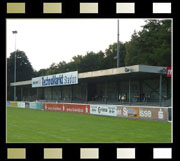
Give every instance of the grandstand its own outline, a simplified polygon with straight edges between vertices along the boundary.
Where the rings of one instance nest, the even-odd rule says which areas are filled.
[[[135,66],[122,67],[82,73],[77,73],[78,80],[76,84],[64,85],[60,85],[40,87],[32,87],[32,80],[28,80],[19,82],[11,83],[11,86],[15,86],[20,89],[21,93],[17,99],[19,101],[32,101],[55,102],[77,103],[104,104],[129,105],[138,105],[161,106],[171,106],[171,78],[166,76],[166,67],[162,67],[142,65],[133,65]]]

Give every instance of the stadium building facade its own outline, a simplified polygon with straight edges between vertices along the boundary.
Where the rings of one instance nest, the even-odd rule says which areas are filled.
[[[39,101],[46,102],[75,103],[98,104],[135,105],[142,105],[171,107],[171,78],[168,74],[169,71],[167,67],[150,66],[144,65],[136,65],[124,67],[116,68],[94,71],[82,73],[78,73],[77,71],[51,75],[33,78],[30,80],[12,83],[11,82],[11,86],[15,86],[20,89],[20,93],[17,99],[19,101]]]

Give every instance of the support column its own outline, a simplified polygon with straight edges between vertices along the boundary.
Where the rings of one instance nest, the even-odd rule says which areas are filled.
[[[73,85],[71,85],[71,103],[73,100]]]
[[[21,101],[24,101],[22,100],[23,98],[23,85],[21,88]]]
[[[166,85],[167,90],[166,88],[167,92],[166,95],[167,93],[167,99],[169,95],[169,93],[168,88],[169,90],[168,78],[166,78],[166,82],[167,86]]]
[[[30,92],[30,88],[28,86],[28,101],[30,101],[29,98]]]
[[[36,100],[38,100],[39,90],[38,89],[40,88],[37,88],[37,93]]]
[[[117,94],[117,102],[119,102],[119,91],[120,93],[119,88],[119,82],[117,80],[116,84]]]
[[[139,89],[140,89],[139,102],[143,101],[142,100],[142,93],[143,91],[142,80],[139,80]]]
[[[108,98],[107,93],[107,88],[108,84],[107,83],[107,78],[105,81],[105,95],[104,100],[105,98],[105,102],[107,105],[107,96]]]
[[[88,83],[86,83],[86,104],[88,101]]]
[[[61,85],[61,100],[63,100],[63,87]]]
[[[159,91],[160,89],[159,94],[159,101],[161,107],[162,101],[162,74],[160,74],[160,87]]]
[[[131,80],[129,78],[129,106],[131,103]]]
[[[50,87],[51,95],[50,99],[51,98],[52,101],[53,99],[53,87]]]

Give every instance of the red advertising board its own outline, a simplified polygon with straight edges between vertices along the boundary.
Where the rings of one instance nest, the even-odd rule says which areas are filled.
[[[172,68],[171,67],[167,67],[166,71],[166,75],[167,77],[171,77],[172,73]]]
[[[89,114],[90,112],[90,105],[82,104],[64,104],[54,103],[56,104],[50,103],[45,103],[44,106],[44,110],[53,111],[58,111],[67,112],[80,113],[84,113]]]
[[[45,103],[44,106],[44,110],[53,111],[64,111],[63,108],[63,104],[55,104],[49,103]]]

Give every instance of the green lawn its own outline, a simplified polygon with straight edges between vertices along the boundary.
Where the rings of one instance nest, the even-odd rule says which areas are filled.
[[[135,142],[135,143],[140,142],[171,142],[171,123],[166,122],[146,121],[140,120],[126,119],[111,117],[100,116],[80,114],[59,112],[42,111],[38,110],[25,109],[11,108],[7,108],[7,142],[10,143],[33,143],[31,142],[40,143],[48,143],[46,142],[57,143],[62,142],[66,143],[89,142],[93,143],[94,142],[110,143]]]

